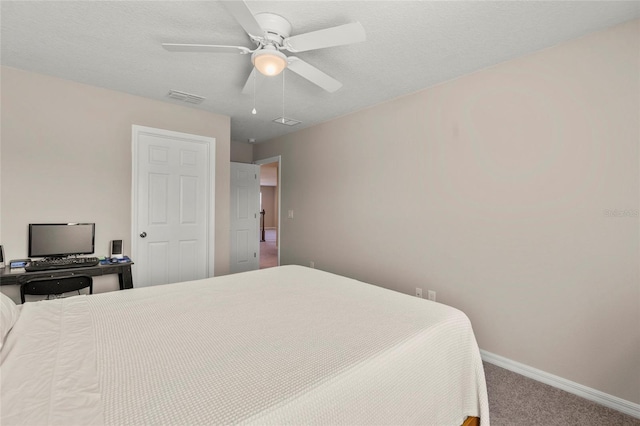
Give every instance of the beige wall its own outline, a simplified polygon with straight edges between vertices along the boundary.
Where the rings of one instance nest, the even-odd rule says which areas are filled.
[[[639,234],[640,46],[639,20],[546,50],[262,144],[254,145],[254,160],[282,154],[282,210],[294,210],[293,220],[283,215],[281,231],[281,264],[314,264],[318,267],[410,294],[418,287],[437,291],[438,301],[460,308],[470,316],[482,349],[636,403],[640,403],[640,315]]]
[[[213,137],[216,139],[215,201],[215,275],[228,274],[229,262],[229,195],[230,121],[229,117],[37,74],[2,66],[1,95],[1,137],[2,141],[0,219],[2,234],[0,238],[8,258],[22,258],[27,256],[27,224],[35,222],[82,221],[96,223],[96,255],[108,255],[109,242],[113,239],[123,239],[127,253],[131,247],[131,126],[135,124]],[[95,292],[118,289],[116,276],[96,278]],[[17,289],[3,287],[3,291],[16,297]],[[63,189],[77,187],[77,193]]]
[[[253,163],[253,145],[246,143],[235,141],[231,141],[230,146],[230,161],[234,162],[247,163]]]

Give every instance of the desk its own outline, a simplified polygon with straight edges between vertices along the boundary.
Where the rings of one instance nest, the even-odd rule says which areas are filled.
[[[133,282],[131,270],[131,266],[133,262],[103,265],[99,264],[95,266],[76,268],[27,272],[22,269],[18,270],[7,267],[0,270],[0,285],[20,285],[33,278],[57,277],[78,274],[93,276],[97,276],[113,274],[118,274],[119,284],[120,290],[133,288]]]

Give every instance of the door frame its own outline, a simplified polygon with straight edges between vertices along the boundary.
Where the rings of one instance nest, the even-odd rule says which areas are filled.
[[[131,251],[132,259],[135,263],[138,247],[138,232],[137,225],[138,209],[137,205],[138,197],[138,152],[139,142],[138,138],[140,134],[151,134],[155,136],[164,137],[171,139],[181,138],[197,143],[201,143],[207,146],[209,160],[207,165],[209,179],[207,183],[209,191],[208,192],[209,201],[206,214],[207,220],[206,224],[208,233],[206,252],[206,274],[209,278],[214,276],[215,260],[215,164],[216,139],[212,137],[192,134],[138,125],[133,124],[132,127],[132,141],[131,145],[132,153],[131,200]],[[134,288],[137,281],[137,268],[133,267],[132,271],[134,283]]]
[[[276,156],[254,161],[253,163],[259,165],[274,163],[278,163],[277,190],[278,206],[277,229],[277,263],[279,267],[281,264],[281,247],[282,243],[281,236],[281,217],[282,213],[281,206],[281,198],[282,166],[281,155]]]

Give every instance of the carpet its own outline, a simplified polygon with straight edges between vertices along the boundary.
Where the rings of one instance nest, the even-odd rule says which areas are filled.
[[[490,421],[492,426],[517,426],[521,425],[534,426],[566,426],[570,425],[591,426],[640,426],[640,420],[567,392],[485,362],[484,366],[487,384],[490,410]]]

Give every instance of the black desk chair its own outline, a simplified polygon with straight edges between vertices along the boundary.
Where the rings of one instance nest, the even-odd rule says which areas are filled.
[[[35,278],[28,281],[20,286],[21,294],[21,301],[25,304],[25,295],[47,295],[47,300],[51,294],[57,295],[77,290],[80,295],[80,290],[89,287],[89,294],[92,294],[93,284],[91,276],[83,275],[72,275],[70,276],[47,278]]]

